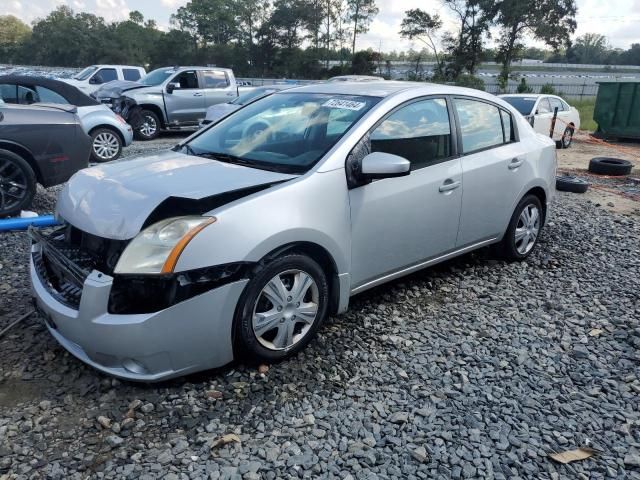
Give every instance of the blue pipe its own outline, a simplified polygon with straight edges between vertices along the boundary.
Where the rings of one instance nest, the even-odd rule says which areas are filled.
[[[45,227],[58,225],[58,224],[53,215],[46,215],[27,218],[18,218],[0,219],[0,232],[15,230],[26,230],[31,225],[38,227]]]

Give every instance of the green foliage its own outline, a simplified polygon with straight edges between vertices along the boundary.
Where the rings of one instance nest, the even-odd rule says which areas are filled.
[[[455,82],[454,82],[456,86],[471,88],[478,90],[485,91],[485,82],[480,78],[473,75],[467,74],[459,75]]]
[[[347,6],[347,19],[351,22],[352,26],[351,30],[352,32],[352,54],[355,54],[356,43],[357,35],[368,32],[370,24],[378,13],[379,10],[376,4],[376,0],[346,0]]]
[[[593,132],[597,129],[597,124],[593,118],[595,106],[596,98],[587,98],[580,100],[575,100],[569,99],[568,101],[570,105],[576,107],[579,111],[581,123],[581,129]]]
[[[529,93],[533,93],[533,89],[528,85],[527,84],[525,78],[522,78],[517,88],[517,93],[522,94]]]
[[[31,35],[31,29],[23,22],[13,15],[4,15],[0,17],[0,62],[9,63],[18,58],[22,45],[28,40]]]
[[[540,0],[533,2],[526,0],[500,0],[487,8],[488,14],[492,19],[492,23],[500,29],[500,38],[497,59],[502,65],[501,77],[505,80],[509,77],[512,62],[522,57],[525,46],[521,43],[525,36],[529,36],[541,41],[556,50],[569,42],[570,34],[576,30],[576,7],[575,0]]]
[[[556,93],[555,89],[552,84],[547,83],[542,86],[540,90],[540,94],[551,95],[555,95]]]
[[[371,50],[365,50],[356,52],[352,59],[351,69],[350,73],[360,75],[371,75],[374,73],[376,66],[375,62],[377,61],[377,54]]]
[[[431,15],[425,11],[420,9],[410,9],[405,12],[405,16],[401,23],[400,36],[410,40],[418,40],[428,47],[432,51],[436,61],[438,71],[442,71],[442,64],[438,52],[436,44],[436,37],[437,32],[442,26],[442,21],[437,14]]]

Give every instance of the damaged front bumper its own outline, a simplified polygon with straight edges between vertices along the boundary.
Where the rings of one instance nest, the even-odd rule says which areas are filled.
[[[232,335],[232,323],[237,302],[248,280],[234,277],[228,282],[157,311],[145,313],[123,314],[110,313],[115,278],[95,269],[89,272],[81,262],[72,261],[45,237],[32,231],[34,242],[31,249],[30,274],[34,301],[45,320],[48,330],[61,345],[79,359],[105,373],[129,380],[153,382],[225,365],[233,360]]]
[[[134,130],[138,129],[144,121],[144,118],[141,114],[141,109],[135,100],[125,95],[114,98],[104,98],[100,99],[101,103],[108,106],[113,112],[121,116],[132,128]]]

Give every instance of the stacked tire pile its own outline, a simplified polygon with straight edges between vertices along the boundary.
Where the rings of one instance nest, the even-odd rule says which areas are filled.
[[[624,176],[630,174],[633,167],[632,163],[626,160],[609,157],[595,157],[590,160],[588,171],[596,175],[617,176]],[[558,176],[556,180],[556,189],[560,191],[564,191],[576,193],[583,193],[587,191],[589,187],[589,182],[574,176],[564,175],[566,176]]]

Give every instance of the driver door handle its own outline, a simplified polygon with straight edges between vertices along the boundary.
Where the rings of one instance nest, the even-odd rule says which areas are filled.
[[[192,94],[194,95],[192,96],[197,97],[202,97],[204,94],[201,92],[196,92]]]
[[[444,193],[449,192],[456,189],[460,187],[461,183],[460,181],[454,181],[450,179],[446,179],[443,183],[439,188],[439,192]]]

